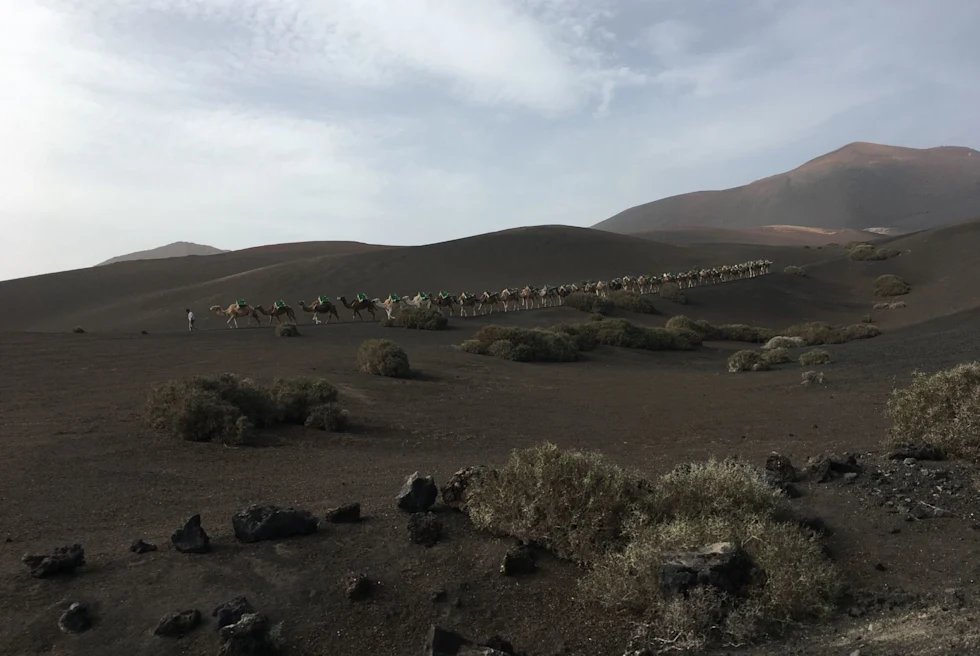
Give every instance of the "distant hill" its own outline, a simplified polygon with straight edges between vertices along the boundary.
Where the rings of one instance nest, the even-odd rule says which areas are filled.
[[[871,231],[839,230],[790,226],[763,226],[755,228],[723,228],[699,226],[667,226],[643,232],[631,233],[634,236],[675,245],[704,244],[751,244],[771,246],[820,246],[834,243],[843,244],[853,241],[874,241],[882,239],[885,235]]]
[[[633,207],[593,226],[599,229],[626,234],[645,232],[670,226],[699,226],[733,228],[788,225],[816,228],[910,232],[961,222],[980,215],[980,151],[962,147],[942,147],[918,149],[857,142],[812,160],[791,171],[762,179],[747,185],[720,191],[704,191],[675,196]]]
[[[155,259],[160,259],[193,255],[204,256],[225,253],[230,251],[220,249],[210,246],[181,241],[172,243],[161,247],[132,253],[115,257],[98,264],[100,266],[127,261]]]

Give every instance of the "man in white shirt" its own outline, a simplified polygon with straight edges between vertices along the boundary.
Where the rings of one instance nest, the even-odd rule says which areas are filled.
[[[195,315],[190,309],[186,309],[187,315],[189,330],[190,331],[196,330],[195,323]]]

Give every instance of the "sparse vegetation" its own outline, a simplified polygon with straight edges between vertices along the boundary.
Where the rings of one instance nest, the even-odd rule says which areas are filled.
[[[226,373],[213,377],[193,376],[167,382],[152,389],[144,409],[144,421],[151,427],[188,441],[203,442],[215,441],[227,444],[246,444],[252,441],[255,428],[269,427],[281,422],[303,424],[314,408],[323,403],[336,401],[338,390],[324,380],[311,378],[290,379],[278,378],[267,388],[233,374]]]
[[[727,363],[728,371],[734,373],[752,371],[765,371],[770,369],[770,365],[760,352],[748,349],[737,352],[730,356]]]
[[[804,268],[797,266],[791,265],[784,268],[784,273],[792,275],[803,277],[807,277],[807,273]]]
[[[819,349],[815,349],[800,355],[799,359],[800,365],[808,367],[831,363],[831,357],[829,352]]]
[[[407,354],[404,350],[392,341],[385,339],[370,339],[363,342],[358,349],[357,358],[358,365],[361,370],[371,374],[389,377],[404,377],[410,374],[410,366]]]
[[[659,293],[660,297],[671,302],[679,304],[687,304],[687,299],[676,283],[668,282],[662,284]]]
[[[952,455],[975,459],[980,458],[980,362],[973,361],[928,375],[918,371],[914,372],[910,384],[906,387],[893,390],[887,406],[887,414],[894,424],[889,430],[889,440],[893,445],[916,444],[926,444],[941,448]]]
[[[861,317],[861,322],[865,324],[871,324],[875,322],[874,316],[870,314],[866,314]]]
[[[626,348],[657,351],[666,350],[691,350],[701,343],[693,344],[679,335],[664,328],[638,326],[624,319],[606,319],[602,321],[570,325],[564,324],[551,328],[556,332],[569,335],[574,339],[580,350],[589,350],[599,344]]]
[[[275,328],[275,335],[278,337],[289,337],[302,336],[296,324],[287,323],[278,325]]]
[[[810,370],[803,373],[801,383],[802,385],[807,387],[814,384],[825,384],[825,377],[823,373],[814,370]]]
[[[460,348],[465,351],[482,355],[489,355],[519,362],[569,362],[577,359],[579,348],[570,336],[541,328],[529,329],[505,326],[489,325],[480,329],[473,338],[463,343]]]
[[[911,290],[910,285],[903,279],[897,275],[889,274],[885,274],[878,277],[873,284],[874,292],[876,296],[887,297],[893,297],[908,294]]]
[[[883,261],[900,255],[900,251],[892,249],[876,248],[869,244],[861,243],[848,250],[848,258],[854,261]]]
[[[824,554],[816,534],[779,518],[786,516],[783,499],[758,470],[732,459],[682,466],[653,482],[615,465],[598,454],[559,450],[552,443],[513,452],[507,464],[486,476],[468,494],[468,511],[477,527],[542,545],[561,557],[592,567],[580,585],[585,595],[612,609],[626,611],[649,627],[647,648],[672,640],[685,647],[704,646],[715,640],[748,642],[781,624],[829,614],[841,587],[841,576]],[[749,566],[765,572],[765,576],[751,576],[742,596],[727,596],[709,584],[697,586],[687,594],[670,595],[662,585],[661,568],[666,553],[702,547],[724,540],[746,551]]]
[[[780,349],[789,349],[802,347],[806,345],[803,338],[796,336],[792,337],[783,335],[772,337],[762,348],[765,350]]]
[[[840,344],[861,339],[873,338],[881,334],[880,328],[869,324],[857,324],[846,326],[836,326],[823,322],[813,322],[791,326],[784,331],[785,336],[801,338],[806,346],[815,346],[827,344]]]
[[[567,296],[563,302],[563,306],[589,313],[606,314],[611,310],[612,306],[609,302],[595,294],[580,292],[576,292]]]
[[[699,333],[704,340],[725,341],[739,341],[753,343],[765,343],[774,336],[774,331],[766,328],[754,327],[742,324],[723,324],[715,327],[705,321],[694,321],[683,315],[678,315],[667,321],[666,328],[675,331],[681,329],[689,330]]]
[[[433,308],[422,308],[408,307],[402,309],[393,320],[386,317],[380,324],[384,327],[397,327],[420,330],[445,330],[448,326],[448,319],[440,310]]]
[[[873,305],[873,309],[878,310],[889,310],[905,308],[907,304],[903,301],[897,301],[895,302],[878,302]]]
[[[792,358],[788,349],[786,348],[774,348],[763,352],[762,357],[765,362],[770,365],[774,365],[785,364],[791,362]]]
[[[610,292],[606,297],[600,297],[594,294],[579,292],[571,294],[564,299],[563,305],[585,312],[608,315],[614,308],[637,313],[650,314],[656,314],[657,311],[651,299],[636,293],[623,290]]]
[[[340,432],[346,429],[349,423],[349,414],[347,410],[341,408],[333,403],[324,403],[311,408],[308,415],[304,421],[305,427],[334,432]]]
[[[72,331],[73,333],[78,334],[83,334],[87,332],[80,326],[75,326]]]
[[[657,311],[652,300],[649,298],[633,292],[620,290],[609,294],[608,299],[615,308],[636,313],[647,314],[656,314]]]

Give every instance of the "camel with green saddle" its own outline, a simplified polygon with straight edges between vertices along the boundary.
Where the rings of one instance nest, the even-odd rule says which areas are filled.
[[[259,313],[269,317],[269,325],[275,318],[281,325],[282,321],[281,316],[285,315],[294,323],[296,323],[296,316],[294,310],[283,301],[279,300],[274,303],[268,310],[261,305],[255,307]]]
[[[308,305],[302,300],[296,304],[305,312],[313,314],[313,320],[314,324],[320,324],[319,313],[323,313],[327,315],[327,323],[330,322],[331,317],[336,318],[338,322],[340,321],[338,311],[336,305],[332,302],[328,296],[324,295],[317,298],[312,304]]]
[[[344,295],[337,298],[347,309],[352,310],[354,318],[364,321],[359,311],[365,310],[371,315],[372,320],[376,319],[376,311],[378,308],[379,299],[369,299],[365,294],[358,294],[353,302],[348,302]]]
[[[227,318],[226,324],[230,327],[238,328],[237,318],[242,317],[253,317],[260,326],[261,322],[255,309],[242,300],[239,301],[230,305],[226,310],[217,305],[211,306],[210,311]]]

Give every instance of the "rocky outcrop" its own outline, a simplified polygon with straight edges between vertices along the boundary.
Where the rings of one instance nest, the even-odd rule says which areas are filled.
[[[84,550],[79,543],[57,548],[49,555],[37,555],[25,554],[21,561],[31,569],[31,576],[38,578],[43,578],[55,575],[71,573],[77,568],[85,564]]]
[[[325,521],[332,523],[355,523],[360,521],[361,517],[361,504],[356,503],[350,503],[328,510],[324,517]]]
[[[463,512],[467,511],[467,504],[468,490],[472,489],[489,470],[484,466],[480,465],[460,469],[451,476],[441,491],[442,500],[447,506]]]
[[[161,619],[154,631],[156,636],[179,638],[193,631],[201,622],[201,612],[195,609],[168,614]]]
[[[204,554],[209,553],[211,549],[210,544],[210,539],[206,532],[201,525],[201,519],[198,513],[189,519],[184,526],[176,530],[171,537],[171,542],[176,550],[183,553]]]
[[[396,498],[397,504],[399,508],[411,513],[424,513],[437,501],[438,489],[432,476],[420,477],[419,472],[415,472],[407,478]]]
[[[442,524],[435,516],[430,513],[419,512],[411,514],[408,524],[409,535],[412,542],[416,544],[420,544],[427,547],[432,547],[438,542],[441,537],[442,531]]]
[[[283,539],[298,536],[304,536],[317,532],[318,519],[307,511],[268,505],[257,505],[253,504],[233,516],[232,522],[236,538],[242,542],[251,543],[259,541]]]

